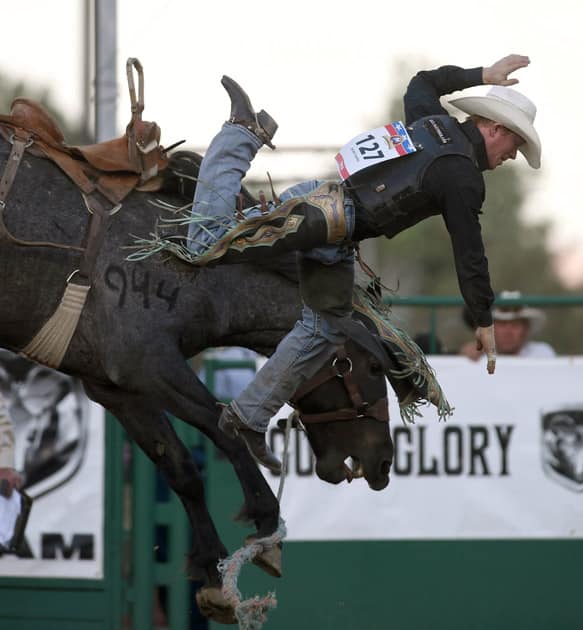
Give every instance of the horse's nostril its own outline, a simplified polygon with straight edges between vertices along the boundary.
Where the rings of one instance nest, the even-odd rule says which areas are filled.
[[[391,461],[389,460],[384,460],[381,465],[381,473],[384,475],[388,475],[390,472],[391,465]]]

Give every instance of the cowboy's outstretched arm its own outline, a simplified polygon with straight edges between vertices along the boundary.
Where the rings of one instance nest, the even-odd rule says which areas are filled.
[[[404,96],[404,106],[406,123],[409,124],[422,117],[432,115],[448,115],[448,111],[443,106],[440,101],[440,96],[471,87],[483,84],[483,68],[479,67],[467,69],[452,65],[445,65],[433,70],[420,71],[411,79]]]
[[[517,70],[526,67],[530,64],[530,60],[528,56],[515,54],[511,54],[499,60],[489,67],[484,67],[482,73],[483,83],[493,85],[509,86],[517,84],[519,80],[515,78],[508,78],[508,75]]]

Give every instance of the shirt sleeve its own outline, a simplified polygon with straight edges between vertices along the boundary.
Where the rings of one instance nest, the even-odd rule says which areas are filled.
[[[0,468],[14,468],[14,436],[13,427],[4,398],[0,395]]]
[[[480,211],[484,198],[484,186],[482,177],[468,158],[457,156],[445,156],[435,161],[428,170],[423,183],[423,189],[434,197],[442,213],[451,241],[459,287],[464,300],[478,326],[483,327],[492,325],[491,307],[494,301],[494,294],[491,287],[487,260],[484,249],[479,218]]]
[[[404,104],[406,124],[410,124],[416,120],[425,116],[448,114],[441,104],[439,99],[442,95],[449,94],[456,91],[483,84],[482,75],[482,67],[466,69],[451,65],[445,65],[434,70],[418,72],[410,82],[404,97]]]

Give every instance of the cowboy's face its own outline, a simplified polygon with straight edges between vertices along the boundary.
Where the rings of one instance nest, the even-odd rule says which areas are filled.
[[[515,133],[498,123],[493,123],[482,130],[484,137],[489,169],[493,170],[504,163],[508,159],[515,159],[519,147],[525,143],[524,139]]]
[[[527,341],[529,330],[529,320],[521,318],[512,320],[495,320],[494,324],[495,340],[497,350],[500,355],[513,355],[518,354]]]

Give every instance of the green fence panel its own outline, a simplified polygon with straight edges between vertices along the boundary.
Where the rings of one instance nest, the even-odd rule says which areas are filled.
[[[106,416],[105,446],[106,452],[105,465],[104,580],[33,578],[0,578],[0,630],[120,630],[122,626],[124,591],[124,583],[122,575],[123,540],[122,523],[122,448],[123,436],[120,427],[112,417]]]
[[[130,581],[132,586],[128,594],[132,630],[140,630],[153,627],[153,600],[157,588],[159,599],[164,590],[168,625],[171,630],[186,630],[190,628],[192,612],[196,605],[191,593],[191,583],[186,572],[186,560],[190,545],[191,529],[183,506],[178,498],[157,475],[156,468],[138,447],[132,445],[132,521],[127,534],[131,537],[132,556]],[[202,438],[196,430],[172,418],[174,429],[187,447],[200,449]],[[162,542],[156,539],[156,529],[165,529],[163,558],[155,558]],[[160,486],[164,489],[163,496],[158,496]]]

